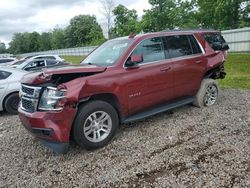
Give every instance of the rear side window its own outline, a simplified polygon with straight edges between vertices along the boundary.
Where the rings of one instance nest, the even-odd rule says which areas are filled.
[[[194,37],[193,35],[189,35],[188,37],[190,42],[191,48],[192,46],[193,54],[197,54],[202,53],[201,49],[197,41]]]
[[[12,73],[5,71],[1,71],[0,69],[0,80],[8,78],[11,74]]]
[[[190,45],[188,37],[185,35],[178,35],[174,36],[168,36],[166,37],[167,45],[168,50],[171,57],[172,58],[184,56],[188,55],[192,55],[193,52]]]
[[[165,59],[165,56],[163,48],[162,39],[161,37],[157,37],[155,38],[147,39],[141,42],[136,48],[133,52],[132,55],[142,55],[143,57],[143,62],[140,63],[145,63],[157,61]]]
[[[218,33],[206,33],[208,34],[204,34],[203,36],[205,39],[214,50],[220,50],[220,49],[222,45],[222,44],[226,44],[226,42],[224,38]]]
[[[47,67],[48,66],[56,65],[58,62],[54,60],[46,60]]]
[[[0,63],[7,63],[13,61],[12,59],[0,59]]]

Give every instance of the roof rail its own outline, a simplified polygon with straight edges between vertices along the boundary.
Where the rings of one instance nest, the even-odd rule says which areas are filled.
[[[182,31],[216,31],[216,30],[209,28],[192,28],[194,29],[191,28],[189,29],[167,29],[160,31],[163,32],[167,32]]]

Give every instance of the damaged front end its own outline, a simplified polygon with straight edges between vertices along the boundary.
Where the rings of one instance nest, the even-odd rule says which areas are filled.
[[[85,72],[77,72],[63,74],[63,72],[50,72],[40,73],[35,76],[26,77],[22,80],[22,84],[20,92],[21,102],[18,110],[20,119],[22,123],[35,137],[40,139],[44,145],[48,146],[58,153],[64,153],[67,151],[69,142],[71,129],[77,110],[77,105],[79,101],[79,96],[86,82],[85,77],[100,73],[103,71],[89,71]]]

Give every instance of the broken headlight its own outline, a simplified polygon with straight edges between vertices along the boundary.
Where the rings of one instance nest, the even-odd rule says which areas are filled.
[[[65,89],[59,90],[56,88],[52,87],[49,87],[45,88],[40,99],[39,105],[38,109],[40,110],[49,111],[58,111],[62,110],[63,106],[60,103],[61,100],[65,97],[66,91]]]

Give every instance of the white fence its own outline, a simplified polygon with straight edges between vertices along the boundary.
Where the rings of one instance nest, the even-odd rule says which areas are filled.
[[[12,56],[12,54],[6,53],[2,54],[0,54],[0,58],[8,58]]]
[[[250,28],[244,28],[240,29],[228,30],[222,31],[222,34],[226,41],[229,44],[230,50],[228,51],[233,52],[246,52],[250,53]]]
[[[229,45],[230,49],[230,52],[250,52],[250,28],[244,28],[240,29],[228,30],[222,31],[222,34],[225,39]],[[97,46],[87,46],[89,47],[84,47],[72,48],[64,49],[52,50],[48,51],[36,52],[21,54],[21,56],[37,55],[46,54],[54,54],[66,56],[82,56],[87,55],[94,50]]]
[[[61,49],[45,51],[37,52],[28,53],[20,54],[20,56],[25,56],[38,55],[49,54],[53,54],[65,56],[85,56],[87,55],[94,50],[97,46],[90,46],[86,47],[81,47],[73,48]]]

